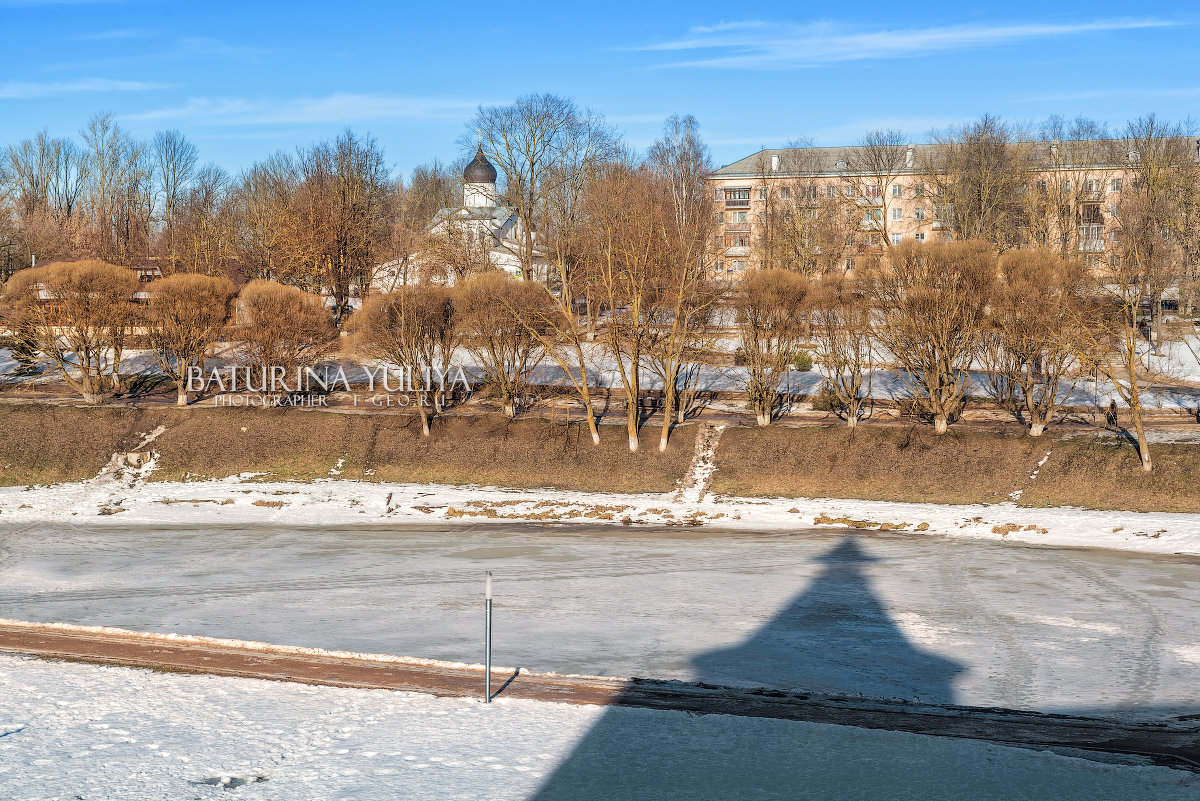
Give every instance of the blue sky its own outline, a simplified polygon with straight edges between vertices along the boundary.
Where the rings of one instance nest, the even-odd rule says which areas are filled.
[[[800,136],[831,145],[852,143],[871,127],[894,127],[921,142],[930,129],[992,113],[1010,120],[1037,120],[1053,113],[1091,116],[1116,125],[1149,111],[1173,119],[1200,115],[1200,13],[1187,4],[1010,2],[965,9],[961,2],[871,3],[624,3],[369,3],[350,0],[319,2],[167,2],[160,0],[0,0],[0,143],[14,142],[45,126],[54,135],[74,135],[93,111],[110,111],[139,137],[178,127],[199,146],[202,158],[234,171],[272,152],[330,137],[346,126],[375,135],[398,170],[459,155],[456,143],[477,104],[503,103],[526,92],[557,92],[604,113],[639,148],[657,137],[664,116],[690,112],[698,118],[718,165]]]

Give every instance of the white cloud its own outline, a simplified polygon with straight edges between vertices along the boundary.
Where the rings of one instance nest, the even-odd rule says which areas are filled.
[[[1175,22],[1150,19],[1120,19],[1061,24],[1040,23],[1018,24],[978,24],[856,32],[829,22],[802,24],[769,24],[757,21],[729,23],[693,28],[685,38],[634,48],[647,51],[678,51],[701,50],[718,51],[714,55],[664,65],[671,67],[702,67],[776,69],[808,67],[837,62],[899,58],[1042,38],[1064,37],[1099,32],[1173,26]]]
[[[65,94],[87,93],[145,91],[167,88],[164,84],[97,78],[87,78],[69,81],[45,82],[10,81],[0,82],[0,99],[26,99]]]
[[[471,115],[480,101],[432,97],[418,97],[355,93],[335,93],[323,97],[257,101],[241,98],[191,98],[181,106],[125,115],[125,119],[157,120],[176,119],[190,119],[213,125],[232,126],[249,125],[342,122],[383,119],[456,119]]]

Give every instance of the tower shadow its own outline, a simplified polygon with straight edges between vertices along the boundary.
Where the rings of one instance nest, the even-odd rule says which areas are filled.
[[[532,797],[533,801],[632,799],[830,798],[835,796],[805,794],[805,775],[835,768],[819,755],[812,738],[821,730],[809,724],[721,715],[665,714],[661,711],[624,707],[619,702],[608,710]],[[697,681],[721,685],[799,689],[821,693],[912,699],[940,703],[954,702],[953,678],[965,669],[955,662],[923,650],[910,642],[872,590],[864,567],[877,559],[866,552],[852,534],[816,559],[824,566],[808,586],[742,644],[698,655],[692,660]]]

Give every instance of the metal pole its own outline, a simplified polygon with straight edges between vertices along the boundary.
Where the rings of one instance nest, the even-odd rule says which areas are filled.
[[[486,574],[485,597],[486,627],[485,634],[485,703],[490,703],[492,697],[491,688],[492,656],[492,621],[493,617],[492,580],[492,572],[488,570]]]

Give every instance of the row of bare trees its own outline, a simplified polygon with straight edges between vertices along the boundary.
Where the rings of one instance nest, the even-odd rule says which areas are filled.
[[[976,240],[925,245],[910,243],[891,249],[888,256],[854,275],[812,278],[781,269],[758,270],[741,280],[734,303],[746,371],[746,392],[760,425],[769,423],[786,402],[786,380],[797,349],[813,344],[825,379],[825,388],[849,426],[854,426],[868,403],[877,366],[888,365],[905,392],[941,435],[960,414],[971,393],[988,398],[1025,423],[1031,436],[1040,436],[1061,411],[1079,380],[1101,376],[1128,408],[1144,470],[1153,469],[1143,419],[1139,371],[1140,303],[1144,291],[1135,267],[1097,272],[1048,250],[1014,250],[1000,254],[992,244]]]

